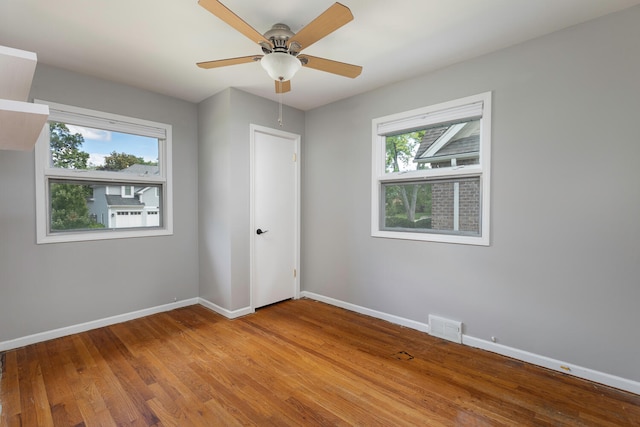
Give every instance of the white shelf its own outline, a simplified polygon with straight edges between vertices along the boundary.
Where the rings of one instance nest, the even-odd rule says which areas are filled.
[[[28,150],[32,149],[47,120],[49,113],[48,105],[35,104],[27,102],[37,62],[37,57],[35,53],[24,51],[3,46],[0,46],[0,149],[17,150]]]
[[[26,102],[0,99],[0,149],[11,150],[31,150],[34,146],[49,116],[49,109],[47,105],[30,103]]]
[[[3,46],[0,46],[0,99],[5,99],[19,101],[27,101],[33,78],[37,61],[37,57],[35,53],[24,51]]]

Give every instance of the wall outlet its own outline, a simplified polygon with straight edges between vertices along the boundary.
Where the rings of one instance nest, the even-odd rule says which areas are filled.
[[[452,320],[436,316],[429,315],[429,334],[437,337],[458,343],[462,343],[462,322]]]

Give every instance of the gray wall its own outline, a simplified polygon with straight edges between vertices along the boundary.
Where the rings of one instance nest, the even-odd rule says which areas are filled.
[[[282,127],[277,123],[278,104],[236,89],[227,89],[202,102],[198,109],[199,137],[199,201],[200,293],[201,297],[227,310],[243,309],[250,305],[250,166],[249,161],[250,149],[250,124],[279,129],[301,135],[304,142],[304,112],[284,106]]]
[[[640,340],[636,331],[640,318],[640,191],[638,114],[640,107],[640,6],[436,72],[307,112],[305,151],[303,166],[303,204],[302,289],[424,323],[429,313],[463,321],[466,335],[488,340],[495,335],[501,344],[637,381],[640,377]],[[486,91],[493,91],[492,232],[490,247],[370,238],[371,119]]]
[[[38,64],[30,97],[171,124],[173,128],[174,218],[174,235],[170,236],[102,241],[36,245],[34,152],[0,151],[0,341],[4,341],[173,302],[198,296],[197,211],[194,202],[197,198],[197,108],[194,104],[91,77]]]
[[[640,6],[559,33],[305,113],[285,107],[285,130],[303,135],[302,289],[421,322],[431,313],[464,321],[466,334],[488,340],[492,335],[508,346],[639,381],[640,340],[636,339],[640,296],[640,194],[634,185],[640,180],[637,114],[640,109],[640,46]],[[0,341],[125,313],[199,295],[231,311],[249,305],[249,123],[277,128],[277,104],[230,88],[197,105],[48,66],[38,66],[31,97],[173,124],[174,138],[174,236],[78,243],[35,245],[34,153],[0,151]],[[493,91],[492,244],[487,247],[370,238],[371,119],[488,90]]]

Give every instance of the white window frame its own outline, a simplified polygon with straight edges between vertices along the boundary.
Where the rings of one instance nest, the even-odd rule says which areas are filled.
[[[133,185],[125,185],[121,186],[121,197],[124,198],[134,198],[135,194],[134,187]],[[130,191],[130,194],[127,194],[127,187]]]
[[[375,237],[489,246],[490,242],[490,199],[491,133],[491,91],[480,94],[413,110],[372,119],[372,194],[371,217],[371,235]],[[407,232],[380,229],[380,219],[383,214],[382,183],[406,184],[478,176],[480,180],[480,204],[480,236],[473,236],[428,232]],[[404,131],[409,132],[434,125],[478,116],[478,110],[481,116],[480,145],[479,164],[401,172],[388,173],[385,169],[386,149],[386,136]]]
[[[172,171],[172,125],[129,117],[41,100],[34,100],[35,103],[48,105],[50,110],[49,120],[45,125],[35,145],[36,211],[36,236],[37,244],[86,241],[173,235],[173,194]],[[98,182],[114,185],[151,184],[160,185],[162,189],[162,226],[149,228],[95,230],[75,230],[50,232],[49,181],[53,179],[62,179],[77,182]],[[53,121],[95,128],[158,138],[159,143],[158,154],[159,174],[152,176],[141,176],[108,171],[62,169],[52,167],[50,157],[49,121]]]

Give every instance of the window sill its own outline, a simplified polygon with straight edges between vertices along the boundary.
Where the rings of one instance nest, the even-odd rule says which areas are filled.
[[[173,235],[173,231],[168,229],[158,228],[159,229],[145,230],[105,230],[97,232],[88,232],[84,231],[72,232],[63,232],[55,233],[43,236],[38,236],[37,240],[37,244],[63,243],[74,242],[92,241],[118,239],[149,237]]]
[[[382,238],[408,240],[445,243],[460,244],[482,246],[489,246],[490,244],[488,236],[469,236],[427,233],[420,233],[408,232],[394,231],[372,230],[371,237]]]

